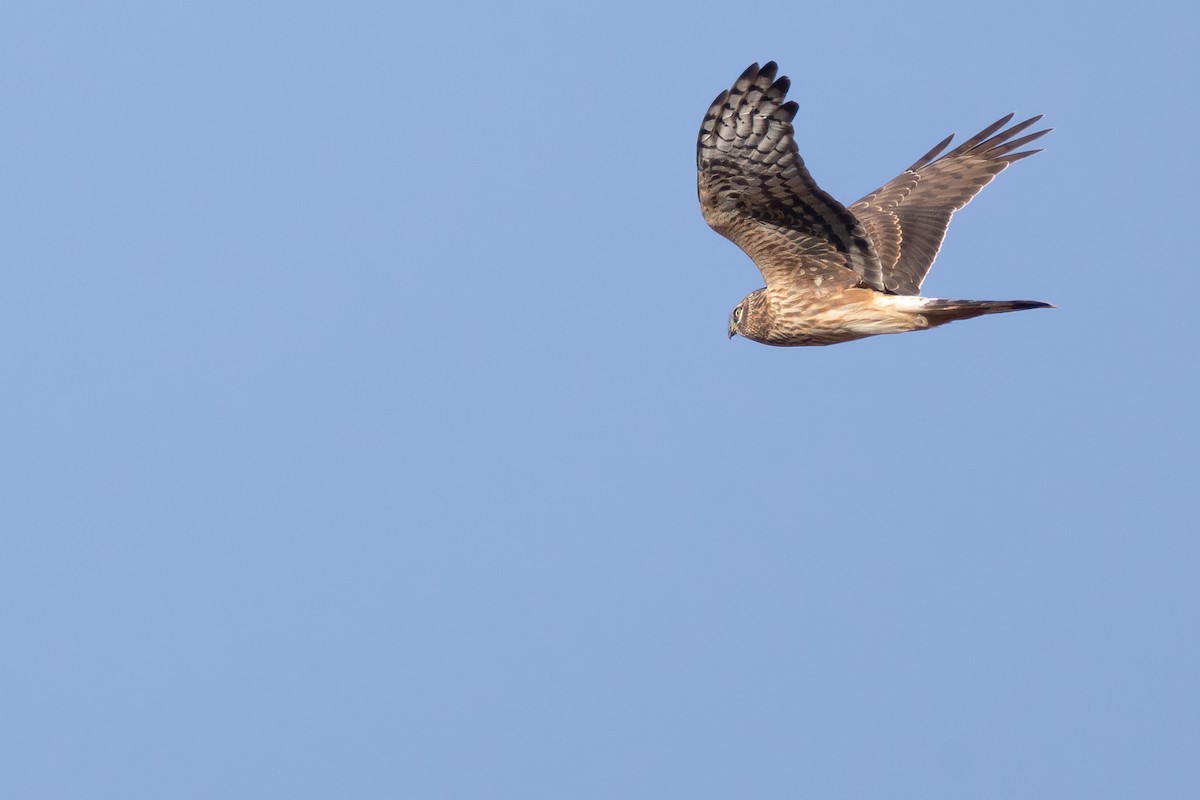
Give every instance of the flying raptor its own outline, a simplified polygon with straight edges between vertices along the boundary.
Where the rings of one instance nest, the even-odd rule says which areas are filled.
[[[920,287],[938,252],[952,216],[1008,165],[1040,150],[1020,150],[1050,129],[1020,135],[1042,118],[1038,116],[1008,127],[1011,113],[946,153],[952,134],[886,184],[846,208],[817,186],[806,168],[795,143],[792,121],[798,110],[797,102],[784,102],[791,81],[778,75],[775,61],[760,67],[755,63],[713,101],[701,125],[697,146],[698,192],[704,218],[712,228],[738,245],[756,263],[767,285],[744,298],[731,312],[728,333],[766,344],[781,346],[828,345],[875,335],[920,330],[985,314],[1053,307],[1040,301],[985,301],[934,299],[919,296]]]

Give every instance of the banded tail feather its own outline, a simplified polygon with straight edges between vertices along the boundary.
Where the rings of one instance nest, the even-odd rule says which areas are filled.
[[[995,301],[960,300],[942,299],[926,299],[921,313],[934,325],[939,325],[954,321],[968,319],[983,315],[1043,308],[1055,308],[1051,303],[1027,300]]]

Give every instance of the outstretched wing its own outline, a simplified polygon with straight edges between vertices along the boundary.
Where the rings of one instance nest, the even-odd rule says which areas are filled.
[[[882,289],[882,268],[866,229],[853,214],[817,186],[797,151],[792,122],[799,106],[794,102],[783,102],[791,82],[785,77],[776,78],[777,65],[772,61],[761,67],[752,64],[732,86],[715,99],[702,122],[697,145],[698,190],[703,216],[712,228],[738,245],[755,261],[769,286],[802,283],[807,291],[834,291],[862,283]]]
[[[895,294],[915,295],[937,256],[953,213],[967,204],[987,184],[1010,164],[1041,150],[1015,151],[1045,134],[1050,128],[1014,138],[1041,119],[1040,115],[1003,130],[1014,115],[1008,114],[945,155],[941,155],[954,136],[948,137],[897,177],[850,206],[850,210],[861,222],[868,232],[881,262],[884,290]]]

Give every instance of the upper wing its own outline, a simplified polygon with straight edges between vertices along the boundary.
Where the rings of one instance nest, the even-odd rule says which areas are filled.
[[[710,106],[700,129],[697,150],[698,190],[703,216],[710,226],[742,248],[756,262],[768,285],[803,282],[814,291],[836,290],[861,283],[882,288],[882,269],[866,229],[846,208],[816,186],[797,150],[792,122],[799,106],[794,102],[783,102],[791,82],[785,76],[776,80],[777,65],[771,61],[762,67],[751,65],[730,89],[720,94]]]
[[[953,139],[952,134],[897,177],[852,205],[850,209],[866,228],[874,244],[882,266],[882,288],[891,293],[916,295],[940,248],[953,213],[967,204],[981,189],[1010,164],[1041,150],[1014,151],[1047,133],[1050,128],[1013,139],[1040,119],[1040,115],[1003,130],[1014,115],[1009,114],[944,155],[940,155]]]

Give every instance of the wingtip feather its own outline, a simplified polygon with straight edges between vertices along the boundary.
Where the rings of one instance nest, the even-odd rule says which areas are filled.
[[[910,166],[906,171],[915,171],[935,160],[949,145],[953,140],[956,134],[951,133]]]

